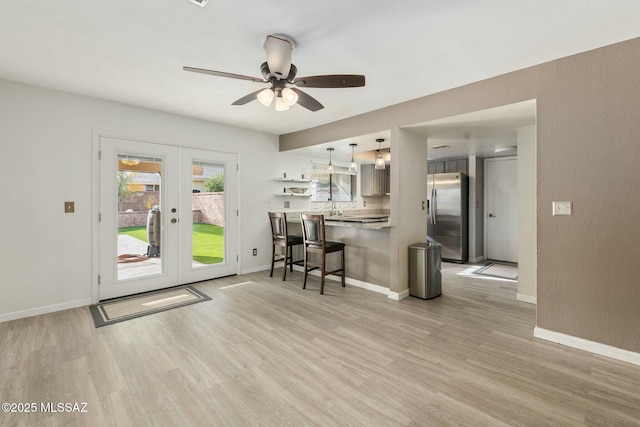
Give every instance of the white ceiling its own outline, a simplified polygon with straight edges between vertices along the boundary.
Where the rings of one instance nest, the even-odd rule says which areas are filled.
[[[640,0],[564,0],[449,0],[416,0],[390,1],[356,0],[327,0],[320,2],[211,0],[204,9],[186,0],[50,0],[6,1],[0,3],[0,78],[151,108],[276,134],[282,134],[309,128],[558,58],[640,36]],[[366,74],[366,87],[346,89],[304,89],[326,106],[315,114],[297,105],[285,113],[267,109],[255,101],[243,106],[230,106],[233,101],[266,85],[182,71],[185,65],[260,77],[259,65],[266,59],[262,41],[267,34],[285,33],[298,43],[292,57],[300,76],[343,73]],[[444,126],[440,137],[447,138]]]

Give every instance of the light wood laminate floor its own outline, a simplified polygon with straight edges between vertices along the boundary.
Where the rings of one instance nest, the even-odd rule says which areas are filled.
[[[532,338],[536,306],[515,301],[516,287],[513,282],[464,275],[465,266],[446,271],[442,296],[429,302],[412,297],[396,302],[383,295],[329,281],[322,296],[319,292],[319,279],[311,276],[307,291],[301,289],[301,273],[294,272],[282,283],[279,269],[271,280],[266,272],[226,278],[195,285],[213,300],[97,329],[85,307],[0,324],[0,401],[37,404],[37,413],[0,413],[1,426],[173,426],[335,426],[498,426],[502,425],[607,426],[640,425],[640,367]],[[87,402],[86,413],[42,413],[40,404]]]

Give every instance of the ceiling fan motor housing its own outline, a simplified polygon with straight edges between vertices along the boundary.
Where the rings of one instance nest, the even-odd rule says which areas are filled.
[[[294,47],[292,40],[288,37],[281,35],[268,35],[263,45],[266,51],[267,61],[270,71],[278,80],[286,78],[289,74],[291,65],[291,53]]]

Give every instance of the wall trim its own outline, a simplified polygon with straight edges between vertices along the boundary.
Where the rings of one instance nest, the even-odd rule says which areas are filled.
[[[640,353],[637,353],[611,346],[564,334],[544,329],[536,326],[534,329],[534,337],[586,351],[599,355],[640,366]]]
[[[409,295],[409,289],[405,289],[405,290],[399,293],[392,291],[388,290],[388,298],[394,300],[398,301],[407,298]]]
[[[389,288],[371,283],[354,279],[345,276],[345,284],[361,288],[372,291],[378,293],[389,295],[391,292]],[[325,280],[340,282],[341,280],[340,276],[328,275]],[[309,271],[309,274],[319,277],[321,272],[317,270]],[[302,266],[294,265],[294,270],[301,272],[305,272]],[[266,269],[270,269],[270,265],[269,267]],[[408,295],[408,289],[407,292]]]
[[[477,263],[481,262],[485,259],[484,256],[478,256],[480,257],[473,258],[469,258],[468,262],[473,263]]]
[[[250,268],[242,269],[240,273],[241,274],[246,274],[255,273],[267,270],[270,270],[270,264],[266,265],[264,265]]]
[[[51,305],[39,307],[8,313],[0,314],[0,323],[34,316],[72,309],[91,305],[91,298],[84,299]]]
[[[537,297],[517,293],[516,298],[516,300],[532,304],[537,305]]]

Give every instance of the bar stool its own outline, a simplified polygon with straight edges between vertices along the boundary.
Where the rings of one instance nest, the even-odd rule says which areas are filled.
[[[287,266],[289,266],[292,273],[293,269],[293,246],[302,244],[303,240],[301,236],[294,236],[288,235],[286,214],[282,212],[269,212],[270,221],[272,233],[272,256],[270,277],[273,277],[274,266],[275,262],[284,261],[284,266],[283,281],[286,280]],[[284,247],[284,255],[276,253],[276,247]],[[300,261],[296,261],[296,263],[300,263]]]
[[[324,215],[301,214],[304,245],[304,276],[303,289],[306,289],[306,284],[308,272],[318,268],[321,268],[321,285],[320,294],[324,293],[325,276],[332,274],[341,273],[341,279],[342,287],[345,287],[345,256],[344,254],[345,244],[340,242],[327,241],[325,238],[325,230]],[[341,252],[341,268],[331,271],[326,271],[326,259],[327,253]],[[320,262],[312,262],[309,255],[313,253],[320,254]]]

